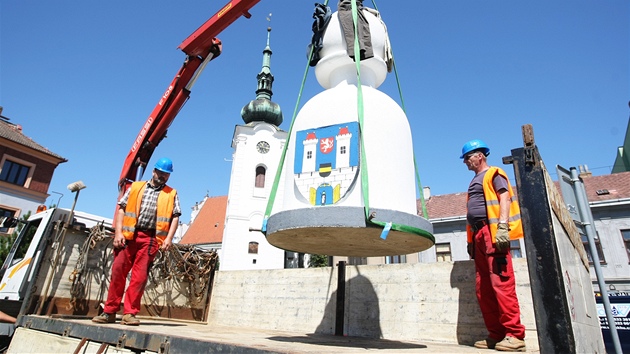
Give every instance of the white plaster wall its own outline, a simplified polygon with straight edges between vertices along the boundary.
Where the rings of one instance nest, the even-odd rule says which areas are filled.
[[[274,181],[284,142],[286,138],[286,133],[267,123],[256,123],[246,126],[238,126],[234,142],[235,151],[233,155],[232,171],[228,196],[228,204],[226,212],[226,221],[220,258],[220,270],[270,269],[279,269],[284,268],[284,251],[269,244],[266,240],[264,234],[259,231],[250,231],[250,229],[261,230],[263,222],[263,217]],[[266,166],[265,188],[255,188],[255,168],[260,165]],[[271,145],[268,153],[262,155],[256,151],[256,143],[265,140]],[[249,242],[258,242],[258,254],[249,254]]]
[[[34,198],[29,195],[14,194],[11,192],[5,190],[0,193],[0,205],[8,207],[11,209],[17,209],[18,211],[16,217],[20,217],[29,211],[33,214],[36,212],[38,206],[45,203],[47,201],[44,199]]]
[[[604,253],[605,263],[600,266],[607,283],[615,283],[616,290],[621,291],[630,291],[630,260],[620,230],[630,230],[630,205],[619,205],[619,206],[607,208],[603,210],[599,208],[592,208],[595,227],[600,238],[601,246]],[[596,282],[596,276],[594,267],[590,266],[591,281]]]

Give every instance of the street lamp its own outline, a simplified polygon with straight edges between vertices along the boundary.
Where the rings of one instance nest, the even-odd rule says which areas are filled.
[[[39,307],[36,313],[41,314],[44,304],[48,295],[48,290],[51,283],[55,275],[57,266],[61,251],[66,235],[67,229],[73,221],[74,217],[74,211],[78,198],[80,190],[86,188],[86,185],[81,181],[77,181],[68,185],[67,188],[69,190],[73,193],[76,192],[73,204],[67,221],[64,223],[59,240],[56,245],[56,253],[55,257],[53,261],[53,265],[52,270],[49,277],[46,279],[46,283],[44,288],[43,295],[40,299]]]

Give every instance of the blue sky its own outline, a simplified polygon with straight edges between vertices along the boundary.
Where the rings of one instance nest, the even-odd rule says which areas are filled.
[[[521,126],[532,123],[537,144],[549,169],[587,165],[595,175],[609,174],[628,124],[630,92],[630,2],[623,0],[593,0],[519,1],[487,0],[375,1],[388,27],[406,110],[411,126],[422,185],[431,187],[432,195],[465,191],[472,176],[459,159],[461,147],[469,139],[482,138],[491,148],[490,163],[501,164],[501,158],[522,145]],[[74,1],[12,0],[0,2],[0,103],[11,122],[22,125],[25,134],[69,161],[57,167],[47,202],[70,208],[73,197],[65,186],[80,179],[87,185],[76,207],[81,210],[112,217],[117,195],[117,181],[125,158],[141,127],[186,58],[176,47],[228,1],[190,0],[183,2],[146,0]],[[313,0],[261,0],[251,11],[252,19],[240,18],[218,36],[223,42],[223,54],[209,64],[192,90],[191,98],[170,127],[168,137],[158,146],[151,163],[164,155],[174,160],[175,169],[169,183],[179,190],[185,222],[190,220],[190,208],[204,197],[228,194],[234,126],[243,123],[239,109],[255,97],[256,75],[260,70],[270,12],[274,101],[281,105],[286,119],[280,127],[288,131],[306,66],[306,47],[311,37]],[[322,90],[310,69],[300,106]],[[380,89],[400,103],[395,75],[391,74]],[[373,8],[373,1],[365,0],[364,4]],[[336,0],[328,3],[336,11]]]

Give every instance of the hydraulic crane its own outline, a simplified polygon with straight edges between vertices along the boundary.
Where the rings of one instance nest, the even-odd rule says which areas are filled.
[[[124,163],[118,183],[119,199],[123,195],[132,183],[141,178],[148,163],[155,149],[162,139],[166,137],[167,130],[189,97],[193,85],[207,64],[221,54],[222,48],[222,43],[216,36],[241,16],[250,18],[249,10],[261,0],[232,0],[216,13],[180,44],[178,48],[186,54],[186,58],[183,64],[149,116],[135,139]]]

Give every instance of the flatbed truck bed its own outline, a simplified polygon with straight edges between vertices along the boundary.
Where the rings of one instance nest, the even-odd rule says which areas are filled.
[[[70,352],[80,353],[97,352],[87,350],[88,343],[97,344],[102,352],[112,353],[125,348],[133,352],[176,353],[210,353],[214,352],[229,353],[361,353],[369,351],[378,351],[390,353],[480,353],[485,351],[474,347],[423,341],[398,341],[381,339],[265,330],[219,326],[210,326],[206,324],[166,319],[157,319],[141,318],[142,324],[136,327],[121,325],[118,320],[116,324],[96,324],[85,318],[59,318],[44,316],[26,315],[18,319],[18,328],[8,353],[36,352],[39,347],[43,352],[47,350],[45,339],[39,340],[37,336],[61,335],[69,340]],[[101,343],[106,343],[109,347],[106,352]]]

